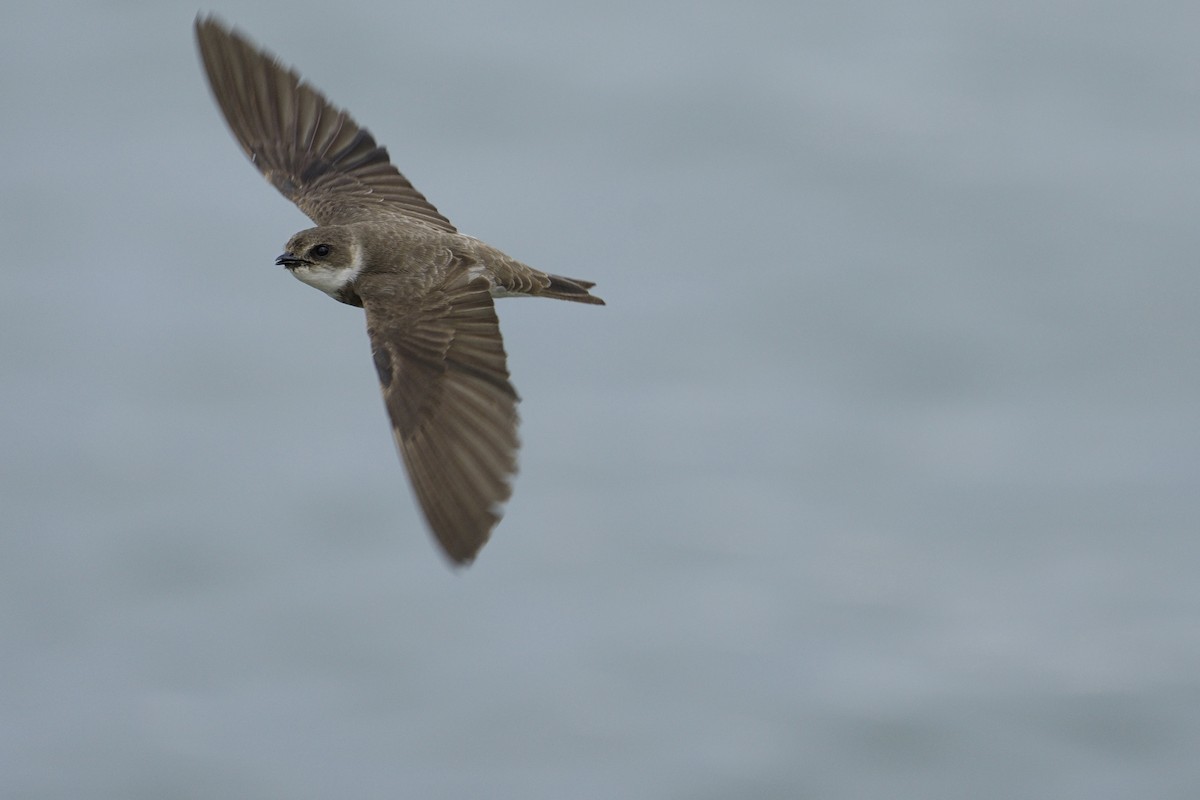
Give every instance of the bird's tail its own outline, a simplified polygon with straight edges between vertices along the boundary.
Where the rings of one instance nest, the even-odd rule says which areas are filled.
[[[538,296],[597,305],[605,305],[604,301],[600,298],[591,294],[588,290],[595,286],[594,282],[548,274],[547,277],[551,280],[549,286],[537,293]]]

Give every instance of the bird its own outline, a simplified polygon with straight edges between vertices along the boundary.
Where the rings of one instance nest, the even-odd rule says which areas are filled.
[[[602,306],[604,301],[590,292],[595,283],[539,271],[472,237],[462,234],[407,180],[368,131],[285,64],[215,17],[199,15],[194,23],[199,55],[215,101],[240,147],[269,182],[316,224],[293,235],[274,264],[342,303],[363,308],[371,352],[395,442],[416,499],[438,544],[453,565],[471,564],[500,520],[517,470],[519,396],[512,384],[494,300],[514,296],[535,296]]]

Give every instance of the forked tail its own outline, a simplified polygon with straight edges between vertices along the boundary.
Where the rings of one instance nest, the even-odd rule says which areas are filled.
[[[549,286],[536,293],[539,296],[597,305],[605,305],[604,301],[600,298],[591,294],[588,290],[596,285],[592,282],[550,274],[546,274],[550,281]]]

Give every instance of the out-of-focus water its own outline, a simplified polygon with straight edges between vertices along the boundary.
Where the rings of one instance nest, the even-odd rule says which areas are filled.
[[[327,4],[304,1],[214,8],[296,67],[385,142],[398,166],[461,228],[540,268],[596,280],[607,308],[512,300],[500,307],[513,376],[524,397],[522,471],[504,523],[471,570],[448,570],[423,528],[392,446],[358,311],[336,304],[272,266],[281,245],[308,222],[246,164],[208,96],[190,36],[195,8],[173,3],[66,3],[9,9],[0,36],[3,270],[0,318],[0,795],[13,798],[316,797],[567,798],[1189,798],[1200,784],[1200,423],[1200,233],[1200,15],[1192,4],[880,3]]]

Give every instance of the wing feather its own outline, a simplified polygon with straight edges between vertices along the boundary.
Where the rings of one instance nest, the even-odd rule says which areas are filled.
[[[454,227],[391,163],[387,152],[345,112],[329,103],[323,95],[265,51],[258,49],[244,37],[210,17],[196,19],[197,42],[212,92],[233,134],[254,165],[283,194],[319,225],[339,224],[390,215],[416,220],[448,232],[456,232]]]
[[[462,564],[473,559],[501,517],[501,506],[511,495],[511,480],[516,471],[518,397],[510,381],[503,344],[487,281],[460,273],[448,285],[438,288],[407,308],[398,308],[393,300],[377,304],[367,298],[364,305],[373,354],[397,445],[409,474],[413,490],[439,543],[451,559]]]

